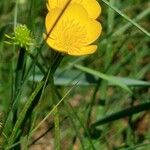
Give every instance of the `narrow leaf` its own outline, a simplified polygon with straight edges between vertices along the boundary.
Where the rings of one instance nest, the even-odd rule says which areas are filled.
[[[80,65],[75,65],[75,69],[76,68],[82,71],[98,77],[102,79],[110,82],[113,83],[113,84],[118,86],[122,88],[130,93],[131,93],[131,91],[128,87],[127,85],[126,85],[120,80],[116,77],[114,76],[107,75],[97,71],[90,69],[86,67],[84,67]]]

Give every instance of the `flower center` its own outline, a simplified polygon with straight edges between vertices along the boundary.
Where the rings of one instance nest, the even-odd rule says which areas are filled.
[[[79,48],[83,46],[84,44],[85,46],[86,32],[85,27],[79,23],[75,20],[66,19],[68,20],[63,20],[59,22],[57,26],[55,27],[51,35],[51,37],[55,42],[55,44],[56,46],[62,48],[60,49],[64,49],[68,51],[71,50],[79,50]]]

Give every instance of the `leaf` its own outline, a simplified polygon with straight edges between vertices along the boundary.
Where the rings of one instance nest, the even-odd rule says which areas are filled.
[[[80,65],[75,65],[74,67],[82,71],[98,77],[102,79],[110,82],[114,84],[115,85],[116,85],[129,92],[129,93],[133,93],[131,91],[126,84],[123,83],[121,79],[120,81],[120,78],[113,76],[107,75],[97,71],[90,69],[86,67],[84,67]]]
[[[140,80],[132,79],[125,77],[116,77],[114,78],[118,78],[116,79],[128,86],[150,86],[150,82],[148,82]],[[112,83],[111,85],[113,85]]]
[[[42,80],[37,86],[36,88],[29,98],[29,99],[25,104],[25,105],[20,113],[20,115],[13,129],[10,137],[8,141],[8,146],[7,144],[8,147],[7,148],[11,146],[14,142],[16,138],[17,133],[20,129],[21,126],[23,122],[25,117],[28,110],[32,104],[33,100],[34,100],[38,93],[41,89],[44,83]]]
[[[85,71],[85,73],[81,73],[80,71],[73,69],[75,70],[69,70],[69,75],[68,73],[68,69],[67,71],[63,71],[63,73],[60,72],[62,72],[61,69],[59,69],[56,71],[55,78],[55,84],[58,85],[63,86],[67,86],[74,85],[77,81],[81,81],[77,84],[83,86],[93,85],[97,84],[98,77],[94,75],[90,75],[94,77],[93,78],[89,80],[86,78],[87,74]],[[130,86],[150,86],[150,82],[134,79],[126,77],[114,77],[114,76],[112,77],[116,78],[125,84],[125,85]],[[39,82],[43,77],[43,75],[38,73],[34,75],[34,81]],[[109,82],[108,85],[112,86],[116,86],[117,85],[111,82]],[[32,81],[33,79],[33,77],[30,77],[29,80]]]
[[[91,127],[93,127],[108,123],[119,119],[133,115],[133,114],[148,110],[150,110],[150,102],[148,102],[135,106],[127,108],[112,114],[101,119],[100,119],[91,125]]]

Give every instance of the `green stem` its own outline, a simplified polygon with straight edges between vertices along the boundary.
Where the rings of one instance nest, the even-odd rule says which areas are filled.
[[[57,107],[54,109],[54,121],[55,135],[55,148],[56,150],[60,150],[60,134],[59,119],[59,111]],[[54,79],[53,75],[52,74],[50,79],[51,87],[51,97],[53,108],[54,108],[57,103],[55,90]]]
[[[55,89],[54,80],[54,73],[56,69],[57,68],[59,63],[57,63],[59,62],[55,60],[59,59],[57,57],[57,52],[56,54],[53,50],[51,53],[51,58],[52,62],[51,67],[50,82],[51,86],[51,93],[52,107],[54,108],[56,106],[57,102]],[[54,110],[54,121],[55,137],[55,148],[56,150],[60,150],[61,149],[60,146],[60,134],[59,119],[59,111],[57,106]]]
[[[111,63],[113,56],[113,52],[112,48],[113,50],[112,43],[112,38],[108,38],[106,54],[105,55],[105,60],[107,60],[105,63],[104,68],[106,71],[108,67],[109,69],[109,66]],[[115,13],[114,10],[112,10],[109,6],[108,12],[108,16],[107,27],[107,31],[109,35],[113,30],[114,24]],[[113,5],[116,3],[115,0],[110,0],[110,4]]]
[[[24,67],[25,63],[24,64],[25,60],[24,62],[25,56],[25,48],[20,48],[19,53],[19,55],[17,64],[16,68],[15,83],[15,92],[14,96],[16,96],[17,91],[20,89],[22,80],[23,78],[24,71]]]

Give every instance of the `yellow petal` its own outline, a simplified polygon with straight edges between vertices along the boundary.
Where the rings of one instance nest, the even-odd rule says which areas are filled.
[[[98,21],[91,19],[90,18],[87,22],[86,27],[87,35],[85,43],[87,44],[91,44],[92,43],[96,40],[97,40],[97,39],[100,35],[102,30],[102,26],[101,25]]]
[[[48,0],[47,7],[50,12],[52,9],[61,8],[64,6],[62,5],[61,5],[63,1],[63,3],[68,0]]]
[[[80,22],[81,23],[85,22],[87,20],[88,16],[88,14],[86,10],[80,5],[76,3],[72,3],[74,4],[70,4],[64,13],[64,16],[62,17],[65,17],[69,20],[73,19],[71,20],[76,20]]]
[[[45,21],[46,29],[47,33],[49,33],[49,32],[52,28],[56,22],[56,21],[59,16],[61,12],[61,10],[59,9],[55,9],[51,11],[51,12],[47,14]]]
[[[82,24],[83,23],[87,21],[88,14],[87,13],[83,7],[78,4],[71,4],[71,6],[70,4],[65,12],[64,12],[59,21],[62,20],[72,20],[74,23],[74,20],[76,20],[80,23]],[[61,9],[57,9],[59,8],[55,9],[51,10],[52,11],[48,13],[46,17],[45,23],[46,25],[46,29],[48,33],[49,31],[55,23],[57,19],[60,16],[61,12],[62,14]]]
[[[47,41],[46,41],[49,46],[50,47],[57,51],[64,53],[68,53],[67,50],[65,50],[62,46],[58,46],[60,45],[55,42],[58,42],[50,38],[48,38]]]
[[[87,10],[89,17],[95,19],[100,15],[101,11],[101,7],[97,1],[95,0],[82,0],[82,4],[85,9]]]
[[[71,4],[73,1],[74,0],[48,0],[47,7],[50,12],[52,9],[60,8],[58,9],[63,9],[68,2],[70,1]]]
[[[89,17],[95,19],[100,15],[101,11],[101,7],[97,1],[95,0],[72,0],[71,2],[72,4],[75,3],[82,5],[82,7],[83,7],[85,8],[87,12]],[[48,0],[48,2],[47,7],[50,12],[52,9],[58,8],[62,9],[69,0]]]
[[[68,54],[74,56],[79,56],[91,54],[95,52],[97,48],[97,46],[95,45],[91,45],[83,47],[82,48],[68,51]]]

